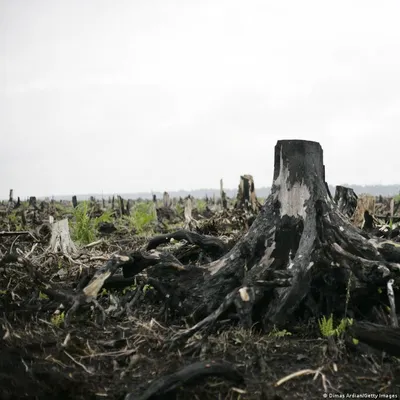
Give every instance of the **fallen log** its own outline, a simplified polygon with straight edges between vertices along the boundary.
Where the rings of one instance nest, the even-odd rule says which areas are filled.
[[[137,397],[134,393],[130,393],[125,396],[125,400],[160,400],[173,397],[168,397],[174,394],[180,387],[185,386],[203,383],[204,379],[211,377],[216,377],[227,380],[236,384],[242,384],[244,381],[243,375],[239,373],[233,365],[227,362],[207,361],[202,361],[191,364],[172,374],[160,378],[151,383],[147,390],[142,394]]]
[[[354,337],[360,341],[372,347],[385,352],[396,357],[400,357],[400,328],[381,325],[363,321],[354,321],[349,330]]]
[[[169,234],[161,235],[152,238],[149,242],[146,249],[148,251],[156,248],[160,245],[164,243],[168,243],[172,239],[179,241],[182,240],[186,240],[188,243],[196,245],[208,252],[212,254],[222,255],[226,253],[227,247],[225,243],[221,240],[217,238],[209,236],[204,236],[197,233],[185,230],[180,230]]]

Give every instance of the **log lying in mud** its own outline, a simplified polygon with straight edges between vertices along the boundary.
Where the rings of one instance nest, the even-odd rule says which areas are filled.
[[[125,400],[160,400],[165,399],[174,394],[177,390],[183,386],[186,386],[203,383],[203,380],[209,377],[217,377],[221,379],[224,379],[236,384],[241,384],[244,380],[243,376],[236,370],[232,364],[226,362],[208,361],[204,361],[191,364],[174,373],[160,378],[151,383],[145,392],[137,396],[132,393],[130,393],[125,396]]]

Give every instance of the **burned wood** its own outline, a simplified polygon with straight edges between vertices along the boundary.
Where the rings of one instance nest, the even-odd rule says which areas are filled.
[[[203,268],[207,271],[193,281],[185,281],[182,288],[187,294],[183,301],[184,309],[196,310],[195,319],[201,321],[209,315],[219,314],[228,296],[240,287],[255,287],[257,281],[269,281],[275,272],[286,271],[291,275],[291,285],[286,288],[279,288],[255,298],[253,308],[264,302],[260,318],[266,330],[272,325],[289,324],[294,313],[304,312],[306,299],[324,294],[331,311],[342,313],[341,304],[334,300],[335,293],[320,283],[318,293],[312,293],[311,288],[319,282],[331,282],[334,287],[342,287],[344,296],[351,272],[357,281],[351,295],[356,299],[365,296],[365,287],[378,287],[399,274],[399,266],[391,260],[397,259],[398,250],[395,244],[386,242],[388,249],[381,241],[375,242],[368,241],[368,236],[354,226],[339,211],[330,194],[326,183],[322,149],[318,143],[305,141],[279,141],[275,149],[275,165],[273,185],[269,197],[249,230],[227,254]],[[328,305],[318,304],[317,314],[326,313]]]
[[[191,244],[196,245],[208,252],[212,254],[216,254],[221,255],[225,254],[227,250],[227,245],[221,240],[217,238],[209,236],[204,236],[197,233],[186,230],[180,230],[170,234],[160,235],[155,237],[150,240],[146,248],[147,251],[157,248],[161,244],[170,242],[172,238],[173,239],[179,241],[184,240]]]
[[[118,196],[119,206],[120,216],[122,216],[127,215],[124,203],[124,199],[120,196]]]
[[[335,202],[338,206],[338,210],[350,219],[353,216],[356,209],[357,205],[358,196],[356,194],[353,189],[342,186],[336,186],[335,194],[334,199]]]
[[[29,199],[29,207],[34,208],[32,209],[38,210],[37,204],[37,200],[35,196],[31,196]]]
[[[98,227],[98,229],[99,233],[104,234],[110,234],[116,231],[117,229],[113,223],[109,222],[101,222]]]
[[[150,387],[141,395],[138,396],[133,393],[130,393],[125,396],[125,400],[161,400],[166,398],[181,387],[191,385],[203,383],[203,380],[209,377],[217,377],[221,379],[224,379],[236,384],[242,384],[244,381],[243,375],[230,363],[220,361],[209,360],[194,363],[184,367],[177,372],[160,378],[151,383]]]
[[[373,228],[373,220],[375,213],[375,204],[376,202],[375,197],[366,195],[357,198],[357,206],[353,216],[353,222],[356,227],[364,229],[368,231]]]
[[[253,212],[258,211],[261,206],[257,199],[255,191],[254,181],[252,175],[244,175],[240,177],[240,182],[238,190],[235,208],[244,208]]]
[[[220,198],[222,206],[222,209],[226,209],[228,208],[228,204],[226,196],[226,194],[223,189],[223,179],[221,179],[220,182]]]
[[[363,321],[354,321],[349,330],[354,337],[360,341],[367,344],[372,347],[385,352],[396,357],[400,356],[400,328],[396,327],[391,327],[385,326]]]
[[[172,254],[168,253],[152,252],[153,253],[138,252],[134,252],[129,255],[129,260],[122,265],[123,274],[124,278],[129,278],[134,276],[150,266],[156,266],[160,268],[171,268],[183,271],[185,270],[185,266],[180,263]]]

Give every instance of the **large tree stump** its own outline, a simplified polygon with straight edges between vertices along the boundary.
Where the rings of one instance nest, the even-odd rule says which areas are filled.
[[[390,242],[380,242],[353,226],[333,201],[325,180],[325,168],[323,162],[323,152],[319,143],[299,140],[286,140],[278,142],[275,148],[275,166],[271,193],[250,229],[227,254],[196,272],[192,269],[193,279],[184,278],[182,282],[182,308],[199,319],[211,313],[206,319],[192,328],[192,332],[223,314],[229,307],[234,305],[243,323],[249,327],[254,320],[261,321],[266,330],[273,324],[289,324],[292,318],[336,314],[343,317],[346,309],[350,310],[356,315],[365,315],[366,309],[371,308],[379,286],[385,291],[387,280],[400,277],[400,249]],[[351,302],[346,305],[346,294],[351,281]],[[171,278],[163,271],[162,279],[167,280]]]
[[[356,194],[353,189],[342,186],[336,186],[335,195],[334,200],[338,206],[338,210],[350,219],[353,216],[356,209],[357,205],[358,196]]]
[[[392,242],[375,238],[356,227],[341,213],[333,200],[326,183],[322,149],[319,143],[299,140],[282,140],[275,147],[275,166],[271,193],[247,233],[228,251],[217,260],[203,266],[193,265],[185,267],[176,259],[167,263],[161,260],[169,258],[162,254],[143,255],[144,263],[133,262],[134,255],[129,256],[123,266],[124,276],[133,276],[147,267],[147,276],[157,282],[170,307],[185,317],[191,316],[196,323],[193,327],[178,334],[177,339],[186,337],[201,329],[206,328],[220,317],[228,318],[235,307],[240,321],[245,327],[251,327],[255,321],[268,331],[272,325],[280,326],[292,323],[293,319],[304,319],[332,314],[341,318],[351,311],[353,318],[360,319],[374,315],[375,306],[382,303],[378,288],[385,292],[388,280],[393,279],[396,285],[400,280],[400,247]],[[352,295],[348,300],[348,290]]]

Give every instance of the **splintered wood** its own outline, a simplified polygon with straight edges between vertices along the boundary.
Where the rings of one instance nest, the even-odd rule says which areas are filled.
[[[186,200],[185,207],[184,211],[185,225],[184,229],[191,230],[195,227],[197,226],[197,222],[192,216],[192,211],[193,207],[192,198],[189,196]]]
[[[63,219],[63,220],[52,223],[51,224],[52,233],[49,250],[56,253],[60,251],[66,255],[70,255],[76,253],[77,249],[70,236],[69,226],[68,223],[68,219]]]

